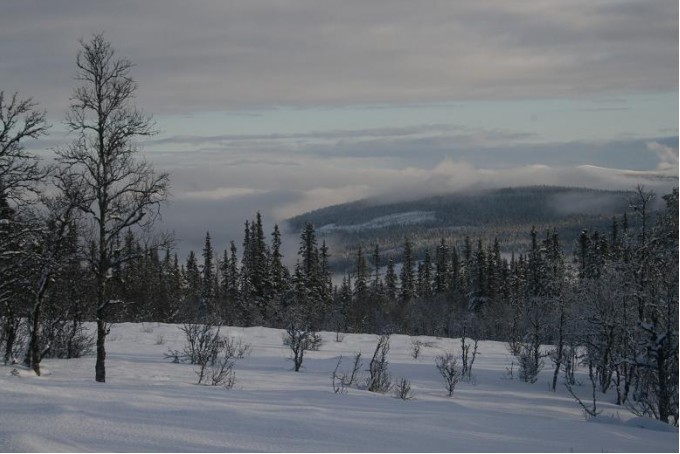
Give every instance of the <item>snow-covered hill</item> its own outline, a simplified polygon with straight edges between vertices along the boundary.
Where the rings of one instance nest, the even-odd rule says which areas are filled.
[[[389,215],[377,217],[363,223],[351,225],[347,225],[327,224],[318,228],[316,232],[325,233],[340,231],[351,232],[356,232],[364,230],[379,229],[394,226],[403,226],[420,224],[436,220],[435,212],[431,211],[411,211],[409,212],[397,213]]]
[[[345,360],[341,369],[348,369],[354,351],[370,357],[377,341],[376,335],[346,335],[341,343],[335,341],[335,333],[323,333],[324,343],[319,351],[307,353],[301,374],[293,372],[287,348],[282,345],[282,330],[259,328],[231,328],[222,330],[251,344],[253,354],[237,363],[237,382],[234,389],[196,385],[194,366],[172,363],[162,356],[169,348],[178,349],[184,345],[183,335],[175,325],[151,324],[124,324],[114,326],[108,339],[107,384],[94,383],[94,358],[43,361],[46,374],[38,378],[22,368],[13,376],[11,366],[0,367],[0,451],[399,451],[505,451],[678,452],[678,429],[635,417],[625,409],[611,404],[613,395],[600,396],[603,415],[587,421],[576,403],[563,388],[554,393],[547,388],[551,370],[547,366],[536,385],[527,384],[506,375],[511,359],[503,343],[481,342],[472,382],[460,382],[452,398],[447,397],[434,365],[434,357],[445,349],[459,353],[459,339],[419,338],[434,344],[425,348],[418,359],[411,358],[410,337],[393,335],[388,359],[392,376],[411,380],[416,397],[409,401],[352,387],[347,394],[333,394],[330,376],[341,354]],[[590,392],[586,385],[576,388],[585,398]]]

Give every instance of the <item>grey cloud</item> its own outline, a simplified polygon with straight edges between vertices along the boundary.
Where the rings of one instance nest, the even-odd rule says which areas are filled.
[[[612,111],[627,111],[631,109],[627,107],[595,107],[593,108],[586,108],[580,109],[581,111],[590,112]]]
[[[550,157],[532,164],[528,154],[515,161],[517,150],[498,149],[486,150],[478,149],[468,155],[432,152],[427,158],[423,156],[422,150],[416,150],[413,161],[395,156],[391,162],[383,158],[354,156],[346,153],[338,156],[283,154],[276,160],[250,158],[241,160],[232,153],[171,153],[160,156],[149,155],[160,168],[169,169],[173,176],[173,186],[177,197],[227,198],[248,192],[270,193],[284,191],[297,195],[294,201],[278,207],[276,212],[291,215],[291,211],[318,208],[324,205],[389,192],[397,194],[451,191],[473,185],[495,186],[499,185],[554,184],[588,186],[604,188],[609,184],[624,189],[634,185],[636,179],[663,182],[660,177],[677,179],[677,170],[667,165],[657,165],[658,160],[653,153],[648,152],[646,143],[633,142],[626,145],[632,154],[646,158],[648,164],[639,170],[622,165],[622,170],[608,169],[597,161],[610,162],[624,143],[598,144],[554,144],[553,149],[539,148],[535,155],[543,157],[550,151]],[[673,141],[659,140],[649,147],[654,151],[661,150],[666,164]],[[604,154],[601,158],[593,157],[599,153]],[[625,165],[625,158],[618,161]],[[239,165],[233,165],[235,158]]]
[[[331,155],[338,154],[339,149],[343,153],[356,153],[358,149],[367,150],[359,154],[371,154],[370,149],[380,149],[383,156],[391,155],[389,148],[404,141],[416,143],[422,141],[430,144],[430,147],[453,145],[459,147],[480,146],[529,140],[538,137],[532,133],[513,132],[496,129],[486,129],[472,128],[455,125],[437,124],[439,125],[416,125],[404,127],[317,131],[308,133],[282,134],[229,134],[214,136],[182,135],[169,137],[148,141],[148,145],[154,147],[166,145],[199,147],[204,151],[232,150],[237,151],[245,149],[277,153],[282,151],[327,154]]]
[[[295,166],[304,158],[362,158],[368,160],[379,160],[386,166],[430,166],[448,157],[473,164],[478,167],[498,168],[541,163],[553,166],[571,166],[585,164],[609,167],[613,161],[620,167],[635,170],[656,169],[659,158],[647,151],[651,142],[677,150],[678,137],[600,141],[579,141],[564,143],[535,143],[533,135],[499,130],[478,130],[446,126],[427,125],[418,127],[374,129],[359,131],[332,131],[295,135],[272,135],[193,137],[177,138],[178,142],[189,148],[196,147],[192,152],[166,154],[174,166],[185,165],[191,166],[200,159],[217,160],[215,167],[229,167],[260,163]],[[149,146],[161,149],[166,141]]]
[[[398,128],[377,128],[363,129],[318,131],[305,133],[285,134],[228,134],[213,136],[183,135],[167,137],[149,141],[152,145],[175,144],[184,144],[197,145],[209,143],[226,143],[235,142],[279,140],[293,139],[297,140],[304,139],[337,139],[360,138],[391,137],[409,136],[426,133],[443,132],[449,133],[467,129],[462,126],[439,124],[437,125],[416,125]]]
[[[72,75],[78,38],[103,30],[122,54],[138,64],[134,74],[140,83],[139,104],[158,114],[290,105],[400,103],[468,99],[514,99],[528,97],[563,97],[627,93],[654,90],[678,90],[678,2],[556,1],[471,2],[351,1],[338,4],[310,1],[184,3],[177,1],[111,2],[65,1],[36,2],[3,2],[0,18],[0,74],[5,90],[31,94],[53,113],[65,109],[73,84]]]

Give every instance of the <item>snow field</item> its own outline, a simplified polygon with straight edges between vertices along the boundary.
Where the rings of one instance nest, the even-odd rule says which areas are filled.
[[[282,344],[283,330],[264,328],[223,328],[221,332],[251,344],[251,356],[236,362],[236,385],[233,389],[196,385],[195,365],[174,364],[162,356],[169,348],[182,349],[185,337],[175,324],[115,324],[107,341],[107,384],[94,382],[94,356],[68,360],[44,359],[45,375],[38,377],[18,366],[19,376],[12,375],[12,365],[0,368],[0,452],[31,451],[179,451],[202,452],[228,451],[365,452],[471,452],[488,451],[517,452],[585,451],[592,452],[678,452],[678,429],[631,415],[626,409],[612,404],[614,395],[600,396],[598,403],[604,414],[593,420],[586,420],[580,407],[562,386],[555,394],[547,387],[553,373],[549,360],[537,383],[531,385],[508,377],[506,371],[512,359],[502,342],[480,342],[471,383],[460,381],[452,398],[448,398],[434,364],[434,357],[446,350],[460,353],[460,339],[417,338],[435,345],[423,348],[419,359],[412,359],[410,336],[392,335],[389,357],[391,377],[410,379],[416,398],[405,402],[389,394],[377,394],[351,387],[347,394],[333,394],[330,376],[341,354],[344,358],[340,370],[350,371],[354,352],[362,351],[364,372],[376,345],[378,335],[347,334],[342,342],[335,342],[335,333],[322,332],[324,342],[319,351],[306,352],[302,372],[293,373],[288,348]],[[586,402],[591,390],[584,369],[580,371],[583,386],[574,387]]]

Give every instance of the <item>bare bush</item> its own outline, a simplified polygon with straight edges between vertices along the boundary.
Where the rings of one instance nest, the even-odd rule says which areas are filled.
[[[435,364],[437,369],[440,373],[444,380],[444,384],[450,398],[452,396],[456,386],[460,379],[462,374],[461,370],[458,368],[456,359],[452,353],[446,352],[445,354],[439,355],[435,358]]]
[[[390,336],[387,334],[380,336],[379,340],[369,365],[369,377],[367,381],[367,390],[373,392],[387,392],[391,389],[392,384],[388,369],[387,355],[390,348]]]
[[[462,369],[461,374],[464,379],[471,380],[471,373],[474,362],[478,353],[478,339],[473,337],[472,341],[472,345],[468,342],[465,336],[465,330],[461,340],[461,351]],[[472,347],[472,353],[469,352]]]
[[[165,354],[165,358],[170,358],[175,362],[187,362],[191,364],[200,364],[209,362],[214,363],[223,347],[224,341],[220,333],[221,326],[209,324],[183,324],[179,329],[185,334],[186,342],[182,351],[169,349],[169,352]]]
[[[206,362],[199,364],[199,368],[196,372],[199,377],[198,384],[207,384],[213,386],[221,386],[230,389],[234,386],[236,380],[234,367],[235,365],[235,358],[233,355],[233,349],[224,348],[222,356],[221,356],[211,363]]]
[[[167,359],[171,359],[173,363],[180,363],[183,357],[183,353],[178,350],[168,349],[168,352],[164,354],[164,358]]]
[[[357,352],[354,356],[352,372],[351,373],[347,380],[347,385],[350,386],[356,383],[358,380],[360,370],[363,364],[361,360],[361,352]]]
[[[395,396],[403,400],[409,400],[413,398],[415,394],[411,386],[410,381],[402,377],[395,386]]]
[[[42,341],[43,341],[41,357],[50,358],[78,358],[93,353],[95,341],[93,334],[89,334],[88,328],[84,326],[82,322],[77,316],[72,319],[68,320],[49,318],[44,319],[42,323]]]
[[[185,362],[199,366],[195,372],[198,376],[198,384],[204,384],[212,386],[220,386],[230,389],[234,386],[236,380],[234,367],[236,360],[245,358],[250,354],[251,348],[250,344],[244,344],[241,339],[237,340],[233,337],[221,336],[220,331],[221,325],[202,324],[186,324],[179,328],[185,333],[186,343],[182,351],[169,349],[169,353],[164,354],[166,358],[171,358],[174,363]]]
[[[13,317],[0,317],[0,344],[4,353],[4,364],[8,365],[16,364],[20,361],[18,359],[25,350],[28,343],[28,329],[21,319]]]
[[[564,372],[565,382],[570,385],[574,385],[576,383],[575,374],[576,367],[578,363],[579,358],[578,353],[576,347],[570,346],[566,346],[564,354]]]
[[[338,372],[343,357],[341,355],[331,376],[332,380],[332,386],[335,393],[347,393],[347,388],[358,382],[359,373],[362,366],[361,353],[355,353],[353,363],[352,370],[350,373],[344,372]]]
[[[594,418],[598,416],[602,411],[597,409],[597,381],[592,373],[589,375],[591,383],[592,389],[592,406],[585,404],[581,398],[579,398],[573,390],[573,385],[567,380],[564,384],[567,389],[572,396],[582,408],[587,419],[588,418]]]
[[[508,352],[514,356],[518,356],[520,352],[521,346],[521,342],[514,338],[507,342],[507,348]]]
[[[238,342],[235,347],[235,355],[236,359],[243,359],[249,357],[251,353],[251,344],[246,343],[244,344],[240,338]]]
[[[510,367],[506,367],[506,372],[503,378],[514,379],[514,361],[511,361],[511,363]]]
[[[318,350],[321,344],[321,336],[317,333],[313,331],[305,324],[291,321],[284,335],[283,343],[289,347],[292,355],[290,359],[294,362],[294,371],[298,373],[302,366],[304,357],[304,353],[308,350]]]
[[[321,347],[323,344],[323,340],[320,334],[316,332],[311,332],[310,336],[309,337],[309,350],[314,351],[318,351]]]
[[[423,346],[423,342],[419,340],[415,339],[410,340],[411,350],[411,355],[413,359],[417,359],[420,355],[421,350]]]
[[[341,364],[342,360],[342,354],[339,358],[335,368],[331,375],[332,382],[332,386],[334,393],[339,394],[337,393],[343,394],[347,393],[347,386],[345,382],[345,377],[337,372]]]
[[[140,329],[141,332],[144,333],[150,334],[154,332],[154,330],[152,326],[145,325],[144,323],[140,324],[142,325]]]
[[[517,356],[519,369],[519,378],[528,383],[535,383],[538,379],[538,374],[542,371],[544,364],[543,357],[538,350],[531,345],[523,344],[521,346],[519,355]]]
[[[411,355],[414,359],[418,359],[424,348],[432,348],[436,346],[436,343],[431,341],[424,341],[417,339],[413,339],[410,341],[411,347]]]

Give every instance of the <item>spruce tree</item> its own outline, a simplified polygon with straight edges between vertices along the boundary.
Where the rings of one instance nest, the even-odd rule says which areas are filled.
[[[402,268],[400,276],[401,280],[401,293],[400,295],[402,300],[407,301],[415,297],[415,278],[414,274],[415,260],[413,254],[412,245],[410,240],[407,237],[404,241],[402,252]]]
[[[321,264],[314,226],[308,222],[300,237],[300,246],[298,252],[299,258],[296,267],[294,280],[295,284],[296,303],[300,308],[303,315],[307,318],[307,322],[314,330],[319,329],[324,315],[327,309],[323,296],[325,293],[324,279],[322,275]]]
[[[326,311],[330,308],[332,297],[332,278],[330,266],[330,256],[329,249],[326,244],[325,239],[319,251],[320,265],[320,294],[321,304]]]
[[[372,287],[373,293],[377,295],[382,294],[383,290],[383,285],[380,274],[381,260],[380,250],[378,244],[376,244],[373,253],[372,258],[374,270],[374,274],[373,278]]]
[[[390,257],[387,264],[385,276],[385,294],[389,302],[393,302],[397,299],[397,277],[395,269],[394,259]]]
[[[196,319],[199,314],[199,308],[201,296],[201,277],[196,256],[194,252],[190,251],[186,261],[185,271],[186,293],[186,302],[188,311],[192,319]]]
[[[252,249],[253,245],[250,222],[245,220],[244,229],[243,249],[239,277],[239,290],[238,310],[240,322],[246,326],[251,326],[253,322],[253,317],[251,305],[252,291],[252,279],[253,257]]]
[[[281,252],[282,243],[280,231],[278,225],[275,225],[272,233],[271,262],[271,270],[272,290],[277,300],[279,300],[281,295],[287,290],[288,271],[283,262],[283,256]]]
[[[238,265],[237,250],[235,243],[231,240],[228,254],[226,249],[224,253],[225,259],[224,266],[223,294],[224,306],[222,310],[223,315],[229,323],[234,324],[240,323],[240,314],[238,311],[238,306],[240,298],[239,287],[240,270]]]
[[[203,258],[201,286],[201,294],[199,306],[199,312],[201,316],[215,315],[215,291],[214,286],[215,276],[214,253],[209,232],[206,232],[206,234],[202,256]]]
[[[435,266],[434,289],[436,295],[443,295],[448,292],[450,285],[450,272],[449,274],[450,264],[449,249],[444,238],[442,237],[440,245],[436,248]]]
[[[425,248],[423,260],[419,265],[418,270],[418,295],[422,298],[429,299],[433,296],[432,287],[432,264],[429,249]]]
[[[355,268],[354,295],[351,314],[351,320],[352,328],[358,332],[366,329],[366,325],[369,306],[369,287],[368,283],[369,277],[369,270],[367,261],[363,253],[363,249],[360,245],[357,251],[357,256],[355,264]]]

